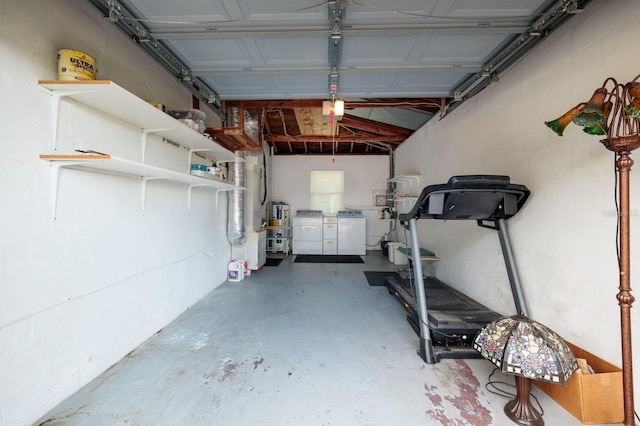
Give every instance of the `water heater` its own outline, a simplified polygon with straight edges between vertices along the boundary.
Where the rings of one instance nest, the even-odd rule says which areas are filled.
[[[282,203],[274,203],[272,207],[272,226],[287,226],[289,222],[289,205]]]

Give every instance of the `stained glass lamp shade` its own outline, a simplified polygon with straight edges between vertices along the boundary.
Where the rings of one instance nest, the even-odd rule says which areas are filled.
[[[574,354],[561,337],[545,326],[522,315],[516,315],[500,318],[484,327],[476,337],[474,341],[474,348],[484,357],[500,368],[502,372],[516,375],[516,398],[508,402],[504,409],[506,415],[517,424],[526,425],[543,425],[544,421],[538,412],[531,404],[529,396],[531,379],[535,379],[560,384],[564,384],[577,368],[577,364]]]

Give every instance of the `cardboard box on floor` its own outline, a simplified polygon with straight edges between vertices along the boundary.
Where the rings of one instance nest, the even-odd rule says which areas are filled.
[[[621,369],[568,342],[576,357],[585,359],[597,374],[574,374],[563,386],[546,382],[534,381],[535,385],[542,390],[583,423],[588,424],[619,423],[624,422],[624,413],[622,375]]]

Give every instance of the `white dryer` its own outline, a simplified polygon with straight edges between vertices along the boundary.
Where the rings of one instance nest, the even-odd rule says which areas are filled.
[[[312,254],[321,255],[323,252],[323,214],[321,210],[298,210],[293,220],[293,233],[292,254]]]
[[[338,248],[337,255],[366,255],[366,218],[361,210],[342,210],[337,212]]]

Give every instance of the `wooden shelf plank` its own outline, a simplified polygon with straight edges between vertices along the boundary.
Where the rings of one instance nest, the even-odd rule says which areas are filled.
[[[41,154],[39,158],[46,160],[103,160],[107,160],[111,158],[111,156],[107,154]]]

